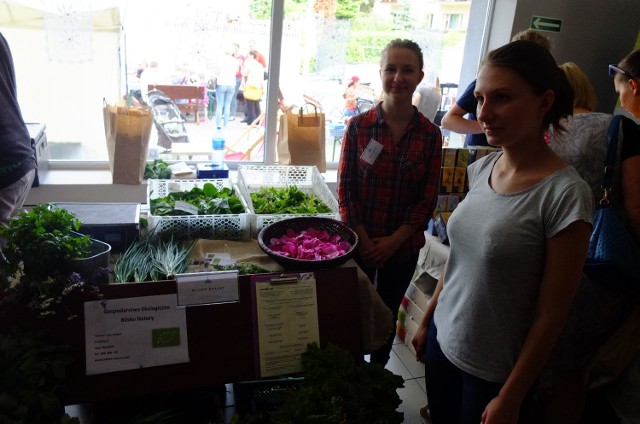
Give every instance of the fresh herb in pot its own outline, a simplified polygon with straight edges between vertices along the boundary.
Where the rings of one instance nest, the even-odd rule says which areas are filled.
[[[85,257],[89,251],[90,241],[89,236],[84,236],[75,232],[79,230],[81,222],[74,214],[53,204],[39,204],[29,211],[24,211],[18,215],[9,219],[7,227],[0,226],[0,237],[6,238],[6,247],[2,250],[7,261],[0,261],[0,269],[8,276],[16,276],[22,263],[22,276],[37,281],[44,279],[59,271],[65,260]]]

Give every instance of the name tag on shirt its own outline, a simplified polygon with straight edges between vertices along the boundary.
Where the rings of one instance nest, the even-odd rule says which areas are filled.
[[[372,138],[367,146],[361,155],[361,159],[371,165],[374,163],[381,152],[383,148],[383,145]]]

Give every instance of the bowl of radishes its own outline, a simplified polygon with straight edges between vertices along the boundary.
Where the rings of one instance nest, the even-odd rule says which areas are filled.
[[[352,257],[356,250],[358,243],[358,236],[352,229],[342,222],[330,218],[309,216],[284,219],[273,223],[263,228],[258,235],[258,244],[263,251],[284,268],[301,270],[312,269],[331,268],[342,264]]]

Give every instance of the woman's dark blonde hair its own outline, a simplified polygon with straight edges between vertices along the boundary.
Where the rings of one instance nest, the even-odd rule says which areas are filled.
[[[533,42],[538,44],[548,50],[551,50],[551,40],[546,36],[537,31],[531,29],[527,29],[517,33],[512,37],[511,41],[516,41],[523,40]]]
[[[582,108],[591,112],[595,111],[597,102],[596,98],[596,94],[594,89],[585,73],[574,62],[566,62],[558,66],[565,74],[573,90],[574,96],[573,108]]]
[[[387,53],[390,48],[406,48],[414,52],[418,58],[419,64],[419,68],[421,71],[424,67],[424,60],[422,51],[419,45],[412,40],[404,39],[394,39],[387,44],[383,50],[381,54],[381,67]]]
[[[553,104],[545,116],[543,124],[544,128],[551,126],[557,131],[564,131],[561,121],[573,112],[573,91],[565,75],[557,65],[549,50],[534,42],[521,40],[512,42],[490,52],[484,61],[482,66],[497,66],[506,68],[517,74],[533,88],[534,93],[541,94],[548,90],[552,90],[555,96]]]

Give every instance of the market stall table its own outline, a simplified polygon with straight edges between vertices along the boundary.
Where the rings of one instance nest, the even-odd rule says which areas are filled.
[[[252,303],[251,276],[239,276],[239,302],[185,307],[188,338],[189,362],[85,376],[84,316],[81,304],[74,305],[79,317],[55,329],[58,338],[73,346],[79,360],[73,374],[73,390],[65,399],[66,404],[102,402],[175,391],[210,387],[221,384],[255,379],[260,377],[256,367],[256,325]],[[393,329],[390,311],[382,302],[363,272],[351,260],[337,268],[314,271],[316,280],[318,308],[318,321],[321,346],[332,343],[347,349],[356,357],[360,357],[382,345]],[[279,274],[283,269],[259,249],[256,240],[244,242],[198,240],[191,254],[191,258],[198,258],[211,252],[228,252],[235,261],[255,264]],[[105,299],[119,299],[176,293],[176,281],[105,285],[101,289]]]

